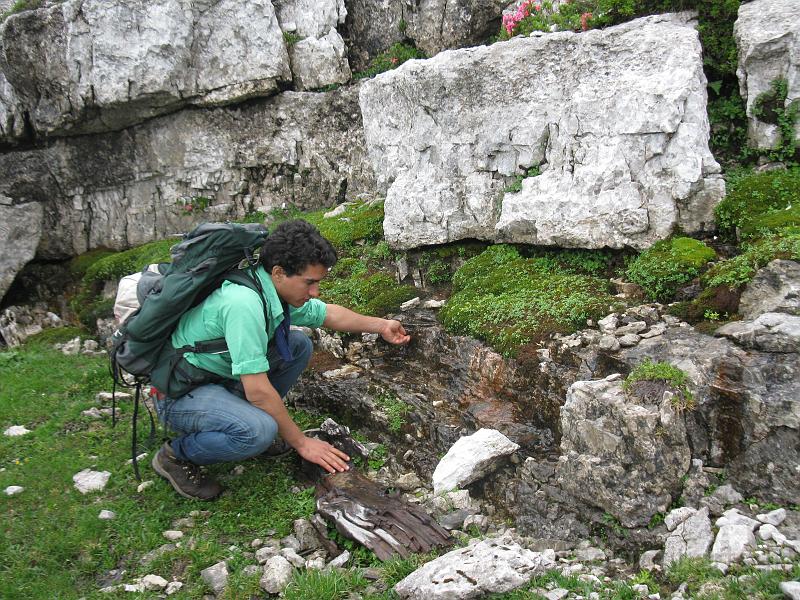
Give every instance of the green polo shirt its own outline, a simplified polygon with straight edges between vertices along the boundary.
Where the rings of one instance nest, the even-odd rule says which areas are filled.
[[[269,274],[260,265],[255,272],[263,287],[267,306],[268,323],[266,325],[262,304],[257,292],[241,285],[226,281],[204,301],[183,315],[170,340],[176,349],[200,341],[225,338],[228,348],[227,352],[219,354],[188,353],[184,356],[188,362],[195,366],[224,377],[236,380],[240,375],[267,372],[270,367],[266,356],[268,344],[284,317],[281,302]],[[291,324],[316,328],[322,326],[326,316],[326,304],[318,299],[311,299],[299,308],[289,307]]]

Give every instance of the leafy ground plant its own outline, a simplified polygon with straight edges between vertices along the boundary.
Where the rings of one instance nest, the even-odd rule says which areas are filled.
[[[718,227],[723,234],[732,239],[738,236],[745,240],[763,236],[791,226],[800,227],[800,166],[787,170],[778,170],[761,173],[744,175],[740,174],[730,182],[727,195],[715,208],[715,215]]]
[[[737,288],[749,282],[755,275],[758,270],[774,259],[800,260],[800,228],[785,228],[783,231],[743,244],[741,253],[733,258],[717,263],[704,274],[703,281],[708,287],[725,286],[732,288]]]
[[[401,42],[393,45],[385,52],[372,59],[367,69],[353,74],[353,79],[356,80],[373,77],[381,73],[397,68],[405,62],[411,59],[422,59],[427,58],[425,53],[406,43]]]
[[[658,242],[637,257],[629,266],[626,273],[629,280],[640,285],[651,300],[666,301],[672,297],[681,285],[687,283],[697,276],[705,265],[716,257],[716,253],[704,243],[694,239],[685,237],[678,237]]]

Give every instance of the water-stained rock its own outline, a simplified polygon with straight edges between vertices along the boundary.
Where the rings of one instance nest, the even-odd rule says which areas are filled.
[[[469,238],[588,248],[632,246],[642,248],[670,234],[676,225],[692,233],[713,226],[712,208],[725,192],[718,166],[708,149],[709,127],[706,112],[706,84],[697,32],[683,15],[649,17],[606,29],[577,34],[570,32],[513,40],[488,46],[442,53],[427,61],[411,61],[362,85],[360,98],[367,144],[380,189],[386,189],[385,235],[390,244],[405,248]],[[503,192],[513,178],[535,168],[541,173],[522,180],[520,192]]]

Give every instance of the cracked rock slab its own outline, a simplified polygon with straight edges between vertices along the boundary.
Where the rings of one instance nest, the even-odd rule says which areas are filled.
[[[752,529],[749,525],[735,524],[728,524],[721,527],[715,539],[710,558],[714,562],[729,564],[736,562],[744,555],[747,550],[756,547],[756,541]]]
[[[664,568],[683,557],[704,557],[714,540],[708,508],[704,507],[679,524],[665,541],[663,564]]]
[[[800,316],[789,315],[784,313],[766,312],[753,320],[737,321],[729,323],[716,330],[716,335],[727,337],[744,348],[760,350],[766,352],[772,352],[793,353],[800,352]]]
[[[483,540],[450,552],[426,564],[403,579],[394,587],[394,591],[405,600],[463,600],[482,597],[491,593],[504,593],[524,585],[533,577],[555,567],[555,562],[541,554],[524,548],[507,537]]]
[[[713,223],[712,208],[725,195],[718,165],[708,149],[709,127],[706,111],[706,82],[697,32],[685,15],[662,15],[639,19],[614,27],[582,33],[564,32],[443,53],[427,61],[410,61],[361,85],[360,98],[368,150],[381,189],[386,191],[384,231],[388,243],[401,249],[468,238],[567,247],[647,247],[677,227],[697,233]],[[520,192],[505,192],[515,176],[526,174],[535,166],[541,174],[522,179]]]

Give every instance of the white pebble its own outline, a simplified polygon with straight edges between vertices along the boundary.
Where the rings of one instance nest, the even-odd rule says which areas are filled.
[[[105,510],[101,510],[98,516],[99,519],[104,520],[110,520],[114,519],[116,515],[113,511]]]
[[[141,493],[143,491],[149,487],[153,485],[154,482],[151,480],[146,480],[148,481],[144,481],[137,486],[137,492]]]
[[[183,538],[184,534],[182,531],[172,530],[164,531],[162,535],[169,541],[176,541]]]
[[[15,437],[22,436],[31,432],[23,426],[19,425],[15,425],[8,428],[4,431],[4,435],[11,437]]]
[[[19,486],[11,485],[13,486],[8,486],[4,491],[7,496],[12,496],[20,493],[25,490],[24,489],[23,487]]]

